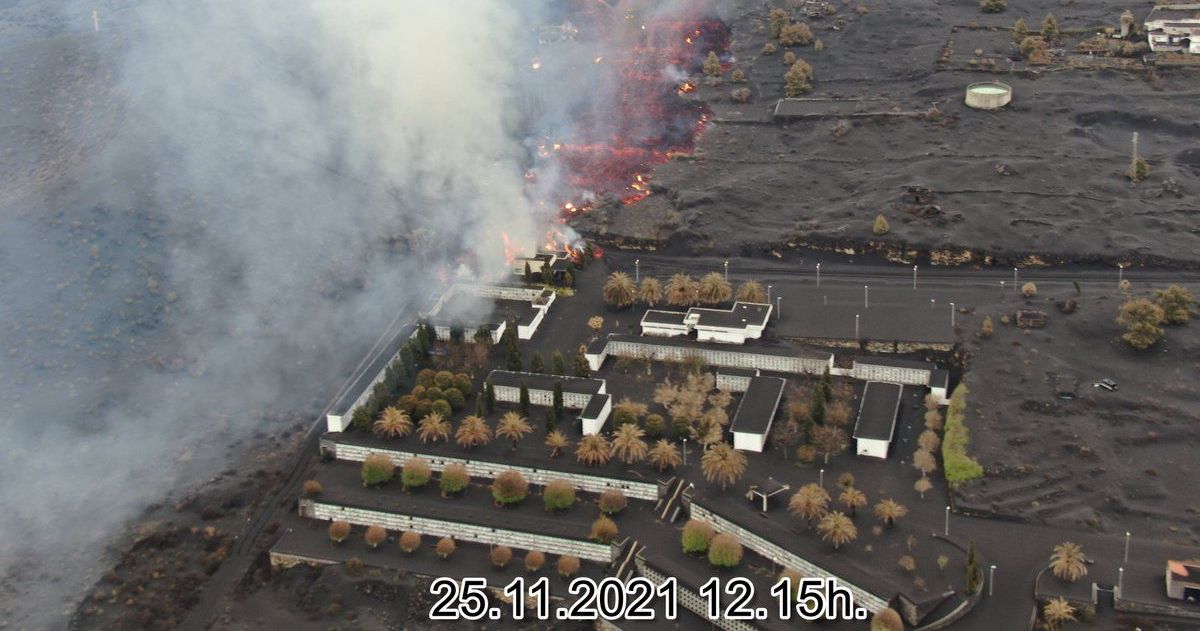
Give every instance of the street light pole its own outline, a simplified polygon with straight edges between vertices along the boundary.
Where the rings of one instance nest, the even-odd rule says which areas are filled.
[[[994,584],[994,573],[997,565],[991,564],[989,572],[989,597],[993,596]]]
[[[724,264],[724,278],[727,282],[728,280],[728,273],[729,261],[725,259]]]
[[[683,466],[687,467],[687,439],[685,436],[683,439]]]
[[[950,307],[950,322],[952,327],[956,326],[955,325],[955,303],[949,303]]]
[[[772,285],[768,285],[767,287],[768,291],[768,304],[769,304],[772,298]]]
[[[1124,267],[1123,263],[1118,263],[1119,275],[1119,285],[1123,284],[1123,271]]]
[[[860,315],[856,313],[855,318],[855,339],[857,340],[861,339],[859,332],[860,328],[859,326],[860,320]]]
[[[823,487],[823,480],[825,471],[823,468],[819,470],[819,485],[822,489]]]
[[[1124,559],[1124,564],[1128,564],[1129,557],[1130,537],[1130,532],[1127,531],[1125,534]]]
[[[913,264],[913,289],[917,289],[917,281],[918,265]]]
[[[635,282],[640,283],[640,259],[635,259]]]
[[[817,286],[819,289],[821,280],[820,274],[821,272],[821,264],[819,261],[816,265],[816,274]]]
[[[781,296],[775,296],[776,304],[776,321],[779,321],[781,318]]]
[[[949,521],[951,506],[947,505],[944,512],[944,536],[949,537]]]
[[[864,284],[864,308],[869,308],[869,286]]]
[[[1014,289],[1016,289],[1018,285],[1018,268],[1014,266],[1013,269],[1013,281]]]

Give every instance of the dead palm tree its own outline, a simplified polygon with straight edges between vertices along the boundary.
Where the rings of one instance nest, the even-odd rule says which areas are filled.
[[[672,276],[665,289],[665,296],[668,303],[673,306],[689,306],[695,303],[697,291],[696,283],[690,275],[679,273]]]
[[[407,436],[413,431],[414,426],[407,412],[395,407],[387,407],[373,425],[373,431],[377,436],[395,438]]]
[[[764,304],[767,300],[766,293],[761,284],[753,280],[747,280],[738,287],[735,298],[739,301]]]
[[[802,486],[789,500],[789,512],[793,515],[802,519],[810,524],[814,521],[823,517],[827,514],[830,497],[825,489],[813,482]]]
[[[545,441],[545,445],[551,449],[550,458],[558,457],[571,443],[564,433],[558,430],[555,430],[546,435]]]
[[[1080,545],[1072,542],[1064,542],[1054,546],[1049,566],[1055,576],[1068,581],[1073,582],[1087,574],[1086,557]]]
[[[612,450],[613,456],[621,460],[627,465],[644,460],[648,452],[648,445],[643,439],[645,432],[634,423],[627,423],[620,426],[614,434],[612,442]]]
[[[1076,620],[1076,610],[1065,598],[1057,597],[1047,601],[1042,610],[1042,616],[1047,624],[1049,629],[1056,630],[1060,628],[1062,624]]]
[[[701,466],[704,476],[710,483],[714,482],[720,484],[722,489],[736,482],[745,472],[747,461],[745,455],[737,451],[729,444],[723,442],[714,445],[705,452],[701,459]]]
[[[608,462],[611,457],[612,450],[609,441],[600,434],[590,434],[583,437],[579,442],[576,449],[576,455],[579,462],[587,466],[599,466]]]
[[[732,289],[728,281],[719,272],[710,272],[701,278],[698,285],[698,295],[700,302],[707,304],[713,304],[728,301],[732,296]]]
[[[532,432],[532,428],[525,417],[520,416],[516,411],[510,411],[503,415],[498,424],[495,433],[497,437],[508,439],[511,443],[511,449],[515,450],[517,446],[517,442],[525,435]]]
[[[661,284],[656,278],[650,277],[645,277],[641,282],[638,293],[641,301],[652,307],[656,305],[662,301],[664,296],[663,288]]]
[[[493,436],[492,430],[483,418],[473,415],[465,418],[461,421],[455,435],[456,442],[460,447],[468,449],[483,446],[490,442]]]
[[[822,539],[833,544],[835,550],[844,544],[849,543],[857,537],[857,529],[849,517],[839,511],[835,511],[823,516],[817,526],[818,531],[821,535]]]
[[[422,443],[438,442],[447,440],[450,434],[451,428],[449,422],[443,418],[441,414],[436,412],[429,412],[420,422],[417,432]]]
[[[678,448],[666,439],[659,439],[648,453],[648,461],[661,472],[668,468],[674,468],[680,465],[682,461]]]
[[[865,494],[861,491],[852,487],[848,487],[839,495],[838,500],[841,504],[847,508],[851,516],[855,515],[858,508],[865,506],[868,502]]]
[[[881,501],[874,506],[874,511],[876,516],[883,521],[885,525],[889,527],[893,526],[896,520],[904,517],[908,511],[906,507],[889,498]]]
[[[607,304],[620,308],[632,305],[637,294],[637,288],[632,280],[626,273],[617,271],[610,274],[603,287],[603,297]]]

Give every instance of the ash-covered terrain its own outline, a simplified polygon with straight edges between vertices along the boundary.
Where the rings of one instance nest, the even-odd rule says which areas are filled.
[[[902,3],[833,1],[838,13],[806,20],[823,46],[782,47],[765,57],[762,48],[769,40],[769,7],[753,2],[722,3],[722,15],[733,31],[724,79],[714,87],[697,74],[695,96],[708,102],[714,117],[693,151],[655,169],[652,196],[633,206],[611,205],[580,222],[585,231],[612,242],[677,247],[682,251],[761,251],[777,247],[872,248],[903,256],[908,248],[940,261],[1167,262],[1194,267],[1200,260],[1195,178],[1200,168],[1200,125],[1193,110],[1200,83],[1196,68],[1153,68],[1131,63],[1128,70],[1072,68],[1101,61],[1075,51],[1076,44],[1117,23],[1128,3],[1011,1],[1004,13],[984,15],[973,2]],[[771,117],[778,99],[784,96],[785,52],[790,50],[813,67],[812,111],[825,117],[777,122]],[[1030,67],[1020,58],[1007,30],[1020,17],[1035,30],[1050,11],[1067,34],[1051,65]],[[962,103],[967,84],[994,79],[1013,86],[1013,103],[996,113],[972,110]],[[1140,152],[1151,164],[1150,178],[1134,185],[1126,177],[1133,131],[1140,134]],[[891,234],[876,238],[870,228],[880,212],[890,219]],[[924,114],[936,106],[935,116],[888,117],[863,114],[896,111]],[[753,92],[748,104],[734,103],[730,91],[746,86]],[[931,198],[912,200],[907,187],[931,188]],[[993,70],[971,70],[973,61],[990,60]],[[745,73],[746,83],[730,82],[733,68]]]

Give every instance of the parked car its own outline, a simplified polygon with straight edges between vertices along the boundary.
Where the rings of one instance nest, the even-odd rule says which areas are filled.
[[[1119,390],[1119,385],[1113,380],[1109,378],[1105,378],[1093,384],[1095,388],[1101,388],[1105,390],[1111,391],[1115,391]]]

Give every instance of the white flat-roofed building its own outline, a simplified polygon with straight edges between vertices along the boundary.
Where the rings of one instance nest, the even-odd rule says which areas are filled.
[[[871,381],[866,384],[860,403],[860,407],[853,433],[857,455],[886,459],[889,451],[900,409],[903,386],[893,383]]]
[[[666,337],[685,336],[695,332],[698,341],[704,341],[735,344],[743,344],[746,340],[760,338],[768,323],[772,309],[771,305],[736,301],[730,309],[692,307],[685,312],[647,309],[641,321],[642,335]]]
[[[1143,23],[1150,49],[1155,52],[1182,52],[1200,55],[1200,3],[1189,3],[1187,4],[1161,4],[1153,8]]]

